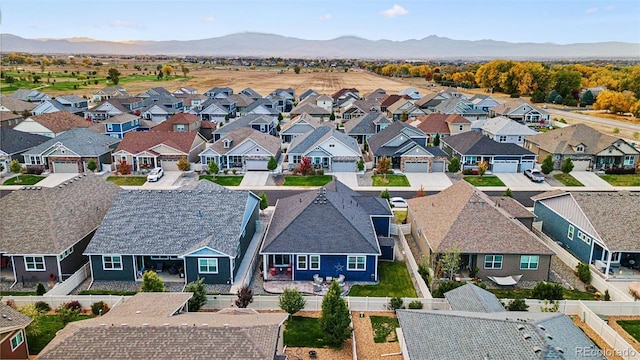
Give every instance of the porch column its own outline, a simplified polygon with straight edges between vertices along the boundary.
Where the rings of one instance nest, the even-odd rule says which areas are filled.
[[[268,268],[268,255],[263,255],[263,280],[267,280]]]
[[[613,253],[609,250],[607,250],[607,260],[605,272],[605,278],[607,278],[608,280],[609,274],[610,265],[612,254]]]

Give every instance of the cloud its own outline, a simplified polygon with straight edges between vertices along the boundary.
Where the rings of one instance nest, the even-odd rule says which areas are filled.
[[[592,8],[588,8],[585,12],[588,14],[595,13],[597,10],[598,9],[594,7]]]
[[[205,15],[207,16],[202,16],[201,19],[202,20],[205,22],[211,23],[215,21],[215,19],[214,17],[210,15]]]
[[[326,21],[331,19],[332,17],[332,15],[328,13],[324,15],[323,15],[318,18],[321,21]]]
[[[142,29],[143,27],[139,24],[127,21],[119,20],[113,20],[109,25],[113,27],[123,27],[133,29]]]
[[[380,12],[380,14],[384,17],[389,18],[393,18],[397,16],[403,15],[407,15],[409,12],[403,7],[397,4],[393,4],[395,5],[391,8]]]

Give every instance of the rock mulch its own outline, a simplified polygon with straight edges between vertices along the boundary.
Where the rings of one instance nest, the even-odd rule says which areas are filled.
[[[122,281],[95,281],[91,286],[90,290],[97,290],[120,291],[126,291],[135,292],[139,291],[141,284],[140,282]],[[184,283],[174,282],[166,282],[165,287],[167,292],[181,292],[184,286]]]
[[[561,260],[558,257],[554,256],[551,261],[551,270],[550,281],[561,283],[565,288],[572,289],[576,289],[580,291],[585,291],[585,284],[581,281],[573,270]]]
[[[395,317],[395,314],[391,312],[365,312],[363,318],[359,317],[360,312],[353,311],[352,315],[354,330],[356,341],[356,347],[358,359],[380,359],[382,355],[399,353],[401,351],[399,342],[395,341],[396,342],[375,343],[374,340],[373,330],[370,319],[370,315],[379,316]],[[403,359],[401,355],[394,355],[392,356],[385,356],[384,359],[395,360]]]
[[[594,330],[589,327],[586,323],[582,322],[579,316],[573,316],[573,322],[593,341],[594,341],[603,352],[608,360],[623,360],[623,358],[615,353],[612,347],[607,344]],[[610,327],[612,323],[610,320]],[[619,329],[622,330],[624,333],[624,329]]]

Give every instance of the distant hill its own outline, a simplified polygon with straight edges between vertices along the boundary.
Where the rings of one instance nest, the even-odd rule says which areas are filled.
[[[9,34],[0,34],[1,48],[3,52],[53,53],[74,54],[154,55],[239,56],[266,57],[326,58],[395,59],[491,59],[498,58],[521,59],[606,59],[611,58],[634,59],[640,58],[640,44],[617,42],[585,43],[561,45],[550,43],[514,43],[490,40],[455,40],[434,35],[418,40],[395,41],[385,40],[374,41],[356,37],[342,37],[330,40],[307,40],[277,35],[257,33],[241,33],[206,39],[183,41],[141,41],[119,42],[102,41],[85,38],[57,39],[27,39]]]

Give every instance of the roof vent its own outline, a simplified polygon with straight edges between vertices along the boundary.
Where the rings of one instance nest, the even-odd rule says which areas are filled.
[[[531,339],[531,335],[528,333],[523,333],[522,335],[525,340]]]
[[[126,327],[129,325],[126,323],[122,323],[121,325],[122,327]]]
[[[551,334],[547,333],[545,335],[549,340],[553,340],[553,336]]]
[[[540,347],[536,346],[534,346],[533,349],[534,353],[538,354],[542,352],[542,349]]]
[[[135,314],[141,314],[141,311],[137,310],[139,311],[135,311]]]
[[[203,323],[202,326],[204,327],[208,327],[208,324],[207,323]]]
[[[524,325],[520,324],[519,324],[516,326],[519,331],[523,330],[525,327]]]
[[[546,330],[544,326],[540,324],[539,323],[538,328],[542,330]]]
[[[145,327],[148,326],[150,325],[147,323],[144,323],[141,325]]]
[[[555,350],[562,354],[564,354],[564,350],[560,347],[555,347]]]

